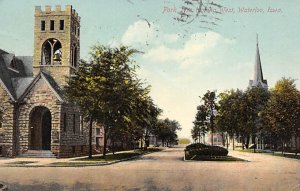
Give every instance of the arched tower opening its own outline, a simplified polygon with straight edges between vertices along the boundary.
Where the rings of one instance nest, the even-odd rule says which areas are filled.
[[[54,38],[50,38],[45,41],[42,46],[42,54],[41,65],[61,65],[62,57],[62,45],[60,41]]]

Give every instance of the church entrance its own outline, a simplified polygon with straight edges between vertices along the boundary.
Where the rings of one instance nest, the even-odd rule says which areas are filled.
[[[33,109],[30,115],[30,122],[29,126],[30,130],[30,142],[29,149],[32,150],[51,150],[51,129],[52,123],[51,112],[47,108],[42,106],[38,106]]]

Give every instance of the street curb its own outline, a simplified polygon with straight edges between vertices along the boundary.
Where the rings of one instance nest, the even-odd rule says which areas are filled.
[[[94,162],[94,164],[88,163],[90,164],[85,165],[84,163],[86,162],[82,162],[82,165],[76,166],[56,166],[56,165],[52,163],[44,165],[9,165],[10,164],[5,165],[1,165],[0,167],[15,167],[20,168],[18,167],[29,168],[38,168],[42,167],[61,168],[79,168],[84,167],[99,166],[103,166],[115,164],[121,162],[133,160],[137,159],[141,157],[149,154],[164,151],[162,150],[160,151],[151,152],[135,156],[128,158],[123,159],[110,162]],[[73,163],[71,162],[65,162],[68,163]],[[52,164],[54,165],[51,165]]]
[[[252,162],[250,161],[245,159],[239,158],[237,158],[241,160],[238,161],[215,161],[211,160],[213,161],[206,160],[208,161],[204,160],[189,160],[185,159],[185,155],[184,154],[183,161],[186,162]],[[233,156],[228,156],[231,157]],[[236,158],[238,157],[233,157]]]

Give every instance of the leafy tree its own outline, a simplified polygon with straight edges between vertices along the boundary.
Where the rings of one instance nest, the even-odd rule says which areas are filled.
[[[214,91],[209,91],[208,89],[207,93],[205,93],[202,99],[204,103],[204,105],[206,109],[207,118],[207,122],[209,126],[209,128],[211,132],[212,146],[213,144],[213,134],[215,131],[215,122],[216,112],[218,108],[216,101],[216,92]]]
[[[197,113],[195,117],[194,124],[193,128],[191,132],[192,133],[192,137],[194,140],[198,140],[199,143],[200,141],[202,136],[203,136],[208,132],[207,121],[207,116],[208,116],[207,112],[207,108],[203,105],[199,105],[197,108]]]
[[[270,98],[265,108],[262,112],[262,116],[266,125],[267,124],[266,129],[272,136],[273,140],[279,140],[280,140],[281,144],[282,154],[284,151],[284,144],[290,140],[293,135],[296,135],[298,128],[299,119],[300,113],[300,99],[299,92],[296,88],[296,86],[293,79],[287,78],[283,78],[277,82],[275,86],[271,91]],[[276,141],[275,144],[278,142]]]
[[[238,133],[241,117],[244,114],[241,114],[240,107],[241,103],[241,99],[243,95],[243,92],[239,90],[233,90],[229,91],[226,91],[222,93],[219,94],[219,98],[220,98],[219,102],[218,115],[216,121],[217,127],[220,132],[225,132],[226,136],[226,140],[228,143],[228,139],[227,135],[232,138],[233,138],[234,141],[234,136]],[[228,148],[228,144],[227,142],[227,146]]]
[[[250,135],[252,138],[252,142],[255,142],[255,138],[256,138],[258,133],[262,134],[262,120],[260,114],[261,112],[265,107],[269,98],[269,94],[267,90],[262,88],[256,87],[252,87],[254,88],[249,89],[244,93],[244,97],[243,101],[246,106],[244,109],[244,126],[243,132],[245,132],[246,137],[245,141],[245,145],[247,149],[249,144],[250,139]],[[254,148],[255,150],[255,145]]]
[[[158,138],[162,140],[163,145],[170,146],[168,145],[173,144],[177,142],[178,142],[178,138],[177,133],[178,130],[181,130],[180,124],[175,120],[171,120],[167,118],[166,119],[158,121]]]
[[[219,96],[220,97],[218,114],[217,119],[217,126],[221,132],[226,132],[231,137],[237,136],[241,137],[243,145],[248,149],[250,138],[251,136],[254,140],[257,135],[257,133],[262,131],[262,125],[261,118],[258,114],[262,111],[266,104],[268,99],[268,91],[261,88],[251,88],[244,92],[240,90],[233,90],[221,93]]]
[[[106,156],[107,140],[109,133],[115,131],[112,129],[116,128],[120,129],[128,126],[130,122],[130,112],[132,108],[132,99],[134,88],[137,84],[136,81],[135,66],[130,57],[139,51],[123,46],[116,48],[110,48],[99,45],[95,45],[90,52],[91,57],[89,62],[82,61],[79,68],[69,80],[66,89],[66,95],[80,107],[82,112],[89,120],[89,157],[92,158],[92,129],[93,123],[97,121],[104,126],[104,144],[103,155]]]
[[[139,137],[141,141],[141,145],[142,149],[144,147],[146,150],[148,145],[149,147],[149,140],[150,134],[154,134],[158,117],[162,111],[162,110],[157,107],[153,102],[152,98],[147,94],[149,93],[148,88],[144,89],[141,89],[140,92],[143,92],[138,95],[134,97],[136,97],[135,102],[134,100],[135,105],[134,109],[132,113],[132,118],[134,119],[134,123],[133,124],[141,129],[141,133]],[[145,142],[145,145],[143,145],[142,144]]]

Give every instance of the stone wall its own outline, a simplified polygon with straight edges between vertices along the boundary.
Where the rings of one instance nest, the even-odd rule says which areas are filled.
[[[69,157],[86,155],[88,154],[89,146],[89,129],[87,125],[82,119],[79,109],[72,104],[63,104],[61,108],[61,127],[60,146],[59,157]],[[93,143],[93,150],[95,150],[95,133],[93,133],[93,139],[92,137]],[[66,123],[65,124],[64,119],[66,119]],[[64,128],[64,125],[66,125],[66,128]],[[75,126],[74,124],[75,121]]]
[[[0,130],[0,143],[1,151],[3,156],[12,157],[16,156],[15,149],[15,142],[14,133],[15,135],[14,126],[15,121],[14,116],[15,111],[14,108],[14,104],[13,104],[11,99],[7,92],[2,85],[1,83],[0,85],[0,106],[3,111],[3,122],[2,127]]]
[[[20,113],[19,118],[19,122],[18,126],[19,126],[17,134],[18,138],[17,151],[18,149],[19,154],[26,152],[30,147],[30,119],[32,111],[37,107],[44,107],[50,110],[52,120],[51,141],[51,147],[56,148],[59,144],[60,119],[61,104],[58,99],[49,87],[47,83],[41,78],[35,83],[35,85],[25,97],[22,104],[19,109]],[[51,149],[53,153],[56,153],[57,151]]]

